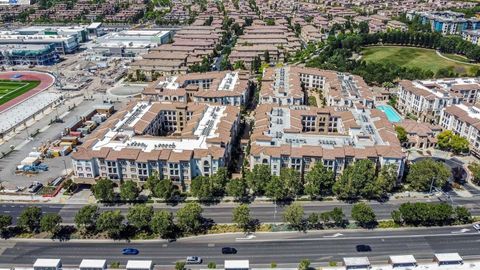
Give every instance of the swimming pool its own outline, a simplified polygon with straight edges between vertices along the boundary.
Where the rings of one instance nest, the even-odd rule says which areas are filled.
[[[394,108],[388,105],[378,105],[380,106],[376,106],[376,108],[384,112],[390,122],[395,123],[400,122],[402,119],[400,115],[396,112]]]

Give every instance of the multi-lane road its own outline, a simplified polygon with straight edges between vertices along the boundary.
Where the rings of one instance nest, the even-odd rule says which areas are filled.
[[[60,242],[55,242],[47,240],[39,241],[26,240],[22,242],[8,241],[0,241],[0,265],[5,266],[10,264],[25,265],[30,265],[38,258],[61,258],[65,265],[78,265],[83,258],[100,259],[105,259],[109,262],[118,262],[125,264],[128,259],[145,259],[152,260],[159,266],[172,266],[176,261],[184,260],[186,256],[201,256],[206,263],[211,262],[222,264],[225,259],[249,259],[252,265],[259,266],[266,266],[275,261],[280,266],[288,266],[297,264],[301,259],[309,259],[316,265],[324,264],[333,261],[339,262],[343,257],[356,256],[368,256],[372,262],[386,262],[389,255],[397,255],[412,254],[419,260],[431,260],[434,253],[451,252],[458,252],[466,259],[479,259],[480,234],[475,231],[469,226],[463,227],[425,228],[419,228],[385,231],[387,230],[374,230],[324,231],[304,233],[265,233],[257,234],[255,238],[247,239],[241,234],[233,234],[210,236],[204,236],[180,239],[170,243],[161,240],[129,243],[123,241],[113,242],[80,242],[76,241]],[[135,256],[123,256],[120,250],[125,247],[133,247],[139,249],[140,253]],[[221,248],[225,246],[235,247],[239,252],[235,255],[221,255]],[[369,252],[359,252],[355,249],[357,245],[368,245],[373,249]]]
[[[62,217],[64,223],[73,223],[75,214],[84,205],[75,204],[71,205],[57,204],[31,204],[9,203],[2,203],[0,206],[0,214],[7,214],[13,216],[14,221],[26,207],[34,205],[42,208],[43,212],[48,212],[59,213]],[[254,218],[258,218],[262,222],[281,222],[284,206],[279,206],[275,207],[273,203],[254,203],[250,205],[251,213]],[[231,223],[232,209],[238,205],[234,203],[223,203],[216,205],[203,206],[204,212],[204,217],[212,219],[217,223]],[[304,207],[306,214],[314,212],[320,212],[332,210],[335,206],[343,209],[345,214],[349,217],[352,206],[351,204],[339,202],[301,202]],[[391,218],[391,212],[399,207],[399,205],[406,201],[400,200],[394,200],[384,203],[370,202],[376,214],[378,219],[387,219]],[[480,215],[480,201],[476,198],[456,198],[453,202],[457,205],[463,205],[470,209],[473,215]],[[121,205],[119,206],[102,206],[100,210],[120,210],[125,214],[132,205]],[[184,204],[174,206],[162,204],[154,204],[155,209],[165,209],[174,212],[181,208]],[[432,204],[440,201],[437,199],[431,199]]]

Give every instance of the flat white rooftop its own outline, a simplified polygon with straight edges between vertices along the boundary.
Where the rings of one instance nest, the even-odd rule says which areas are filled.
[[[393,264],[415,264],[416,262],[416,260],[413,255],[397,255],[395,256],[391,256],[389,257],[389,261]]]
[[[227,269],[249,269],[249,260],[225,260],[224,263],[224,268]]]
[[[79,267],[82,269],[83,268],[99,268],[101,269],[106,268],[106,260],[92,259],[83,259]]]
[[[434,254],[434,258],[439,262],[462,262],[463,260],[463,258],[457,253],[436,253],[438,254]]]
[[[370,266],[370,262],[368,258],[369,257],[346,257],[342,259],[345,266],[358,266],[356,267],[363,266]]]
[[[93,150],[99,150],[103,147],[109,147],[116,151],[120,151],[124,148],[141,148],[142,151],[149,152],[156,149],[172,149],[178,151],[200,149],[208,149],[206,140],[210,138],[215,138],[219,136],[217,129],[226,108],[225,106],[213,106],[209,105],[199,122],[194,132],[195,138],[183,138],[155,136],[145,136],[135,135],[133,130],[126,130],[125,127],[132,128],[139,120],[152,106],[146,102],[139,102],[124,118],[123,120],[116,124],[115,128],[106,133],[104,137],[93,146]],[[113,139],[119,135],[123,135],[127,139],[116,141]],[[131,116],[133,119],[129,120]]]
[[[61,262],[61,260],[59,259],[37,259],[34,264],[33,266],[34,268],[39,267],[58,267]]]
[[[128,260],[126,267],[126,269],[152,269],[150,268],[154,265],[153,264],[151,260]]]

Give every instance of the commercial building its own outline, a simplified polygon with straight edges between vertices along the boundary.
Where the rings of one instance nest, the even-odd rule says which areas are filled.
[[[386,164],[393,164],[397,166],[399,175],[403,174],[405,154],[403,153],[392,124],[388,121],[384,113],[375,109],[357,109],[342,107],[317,108],[304,106],[280,106],[268,104],[259,105],[255,113],[255,127],[251,135],[250,165],[251,169],[257,164],[264,164],[270,166],[272,175],[279,175],[281,168],[287,167],[296,169],[303,176],[317,162],[321,162],[328,168],[333,170],[336,174],[341,173],[348,164],[360,159],[370,159],[380,167]]]
[[[74,36],[79,44],[80,43],[88,41],[88,33],[87,26],[31,26],[17,29],[14,31],[22,35],[55,35],[70,36]]]
[[[124,110],[116,113],[86,139],[82,146],[72,155],[75,180],[79,182],[92,183],[96,177],[108,178],[117,181],[124,179],[130,179],[142,182],[146,180],[148,176],[157,173],[164,178],[172,180],[174,184],[188,189],[192,178],[199,176],[208,176],[213,174],[221,167],[228,165],[232,148],[231,143],[237,136],[240,118],[239,107],[214,105],[140,101],[131,104]]]
[[[409,114],[420,119],[422,121],[433,123],[438,123],[442,109],[449,106],[461,103],[471,105],[477,102],[480,90],[480,84],[476,78],[456,78],[454,79],[442,79],[436,80],[414,81],[403,80],[399,84],[397,107],[402,114]]]
[[[15,31],[4,31],[0,33],[0,45],[23,45],[27,44],[38,45],[52,45],[59,54],[64,54],[71,53],[75,52],[78,48],[79,44],[76,37],[71,35],[48,35],[42,34],[24,35],[19,33]]]
[[[195,102],[237,106],[244,105],[248,100],[253,86],[249,79],[249,74],[244,71],[225,71],[221,72],[191,73],[184,75],[166,77],[162,77],[147,87],[142,93],[145,98],[153,100],[162,101]]]
[[[96,44],[92,48],[93,51],[98,54],[104,56],[129,57],[134,57],[148,52],[149,49],[154,48],[162,44],[168,43],[172,37],[170,31],[148,30],[126,30],[119,32],[113,32],[100,37],[97,39]]]
[[[260,94],[260,104],[267,104],[290,105],[304,105],[306,102],[306,90],[320,90],[325,100],[327,106],[344,106],[351,107],[357,104],[370,108],[374,106],[376,98],[373,92],[364,81],[361,77],[354,75],[332,71],[315,69],[316,68],[306,68],[295,66],[287,66],[276,68],[266,68],[264,72]]]
[[[31,4],[30,0],[0,0],[0,6],[4,6],[19,5],[25,5],[27,6]]]
[[[430,24],[432,31],[439,32],[445,35],[450,35],[461,34],[465,30],[474,30],[480,28],[480,20],[476,18],[465,18],[465,14],[457,12],[449,11],[432,11],[420,12],[412,11],[407,13],[407,18],[412,19],[416,16],[419,16],[423,24]]]
[[[44,65],[53,65],[58,61],[59,57],[57,52],[52,44],[39,45],[29,44],[14,44],[10,45],[0,45],[0,64],[4,66],[25,65],[29,66]]]
[[[457,104],[459,105],[449,106],[441,110],[440,125],[443,129],[450,130],[459,135],[465,138],[469,141],[471,153],[477,156],[480,156],[480,108],[477,106],[471,106],[464,104]]]

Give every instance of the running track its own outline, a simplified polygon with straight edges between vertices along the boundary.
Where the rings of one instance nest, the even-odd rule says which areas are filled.
[[[15,98],[1,105],[0,106],[0,113],[13,107],[28,99],[45,90],[52,86],[55,80],[55,78],[50,74],[42,72],[32,71],[10,71],[6,72],[0,72],[0,79],[5,80],[16,80],[20,81],[25,80],[39,80],[40,84],[33,89]],[[19,74],[23,76],[17,79],[12,79],[12,76]]]

